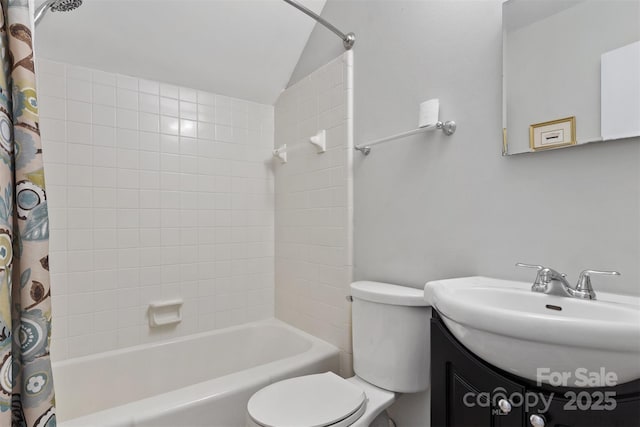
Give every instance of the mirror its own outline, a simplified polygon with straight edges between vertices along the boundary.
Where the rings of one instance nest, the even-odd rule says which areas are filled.
[[[503,5],[503,155],[507,155],[575,146],[579,144],[640,136],[640,0],[508,0]]]

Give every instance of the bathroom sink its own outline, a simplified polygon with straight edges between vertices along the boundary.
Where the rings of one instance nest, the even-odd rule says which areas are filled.
[[[425,300],[436,309],[451,332],[462,344],[485,361],[503,370],[527,379],[556,386],[583,387],[613,386],[640,378],[640,298],[597,291],[597,300],[586,300],[532,292],[530,283],[479,277],[469,277],[428,282],[425,287]]]

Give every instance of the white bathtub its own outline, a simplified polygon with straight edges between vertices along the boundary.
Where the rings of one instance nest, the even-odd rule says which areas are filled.
[[[56,394],[58,423],[59,427],[122,426],[223,426],[244,426],[247,401],[253,393],[268,384],[289,377],[331,370],[338,373],[339,362],[338,349],[329,344],[277,320],[267,320],[167,341],[67,360],[53,365]]]

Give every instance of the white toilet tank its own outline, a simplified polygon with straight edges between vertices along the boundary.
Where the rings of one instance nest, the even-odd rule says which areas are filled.
[[[354,370],[357,376],[374,385],[390,391],[407,393],[423,391],[429,387],[430,379],[430,327],[431,309],[423,299],[423,290],[378,282],[360,281],[351,284],[352,306],[352,323]]]

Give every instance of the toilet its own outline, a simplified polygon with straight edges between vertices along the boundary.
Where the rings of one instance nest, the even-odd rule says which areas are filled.
[[[351,283],[352,311],[353,358],[355,376],[346,380],[331,372],[297,377],[280,381],[269,385],[256,392],[247,403],[247,425],[253,427],[341,427],[348,426],[361,427],[378,425],[387,408],[394,402],[400,393],[414,393],[427,390],[430,384],[430,324],[431,310],[424,299],[422,290],[379,282],[361,281]]]

